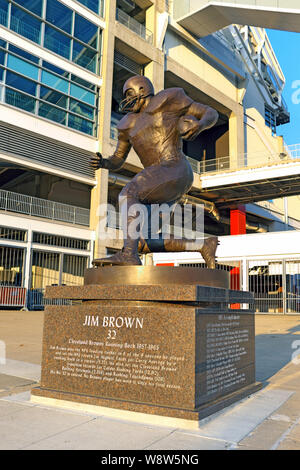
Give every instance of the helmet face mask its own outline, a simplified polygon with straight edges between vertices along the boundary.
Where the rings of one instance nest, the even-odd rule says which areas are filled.
[[[121,101],[119,106],[119,110],[121,113],[138,112],[140,108],[141,102],[141,100],[145,97],[141,94],[137,94],[139,95],[127,96]]]
[[[139,112],[147,97],[154,95],[154,89],[152,84],[150,80],[143,76],[138,76],[130,77],[125,83],[123,89],[123,94],[125,97],[121,102],[119,106],[119,110],[123,113],[134,112]]]

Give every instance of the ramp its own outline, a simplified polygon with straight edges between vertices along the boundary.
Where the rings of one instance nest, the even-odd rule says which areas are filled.
[[[300,32],[300,5],[298,0],[263,0],[259,1],[255,0],[244,1],[240,0],[232,1],[224,0],[220,1],[194,0],[175,0],[174,5],[174,15],[176,22],[193,34],[198,37],[204,37],[228,26],[232,24],[239,24],[295,32]]]

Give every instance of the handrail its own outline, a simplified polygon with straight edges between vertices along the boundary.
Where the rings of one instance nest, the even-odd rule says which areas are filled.
[[[38,217],[75,224],[86,226],[89,226],[89,219],[90,213],[89,209],[79,207],[43,199],[0,189],[0,210],[20,213],[32,216]]]
[[[116,20],[137,34],[146,41],[151,44],[153,44],[153,36],[152,32],[147,29],[144,25],[138,22],[138,21],[131,17],[129,15],[119,8],[117,8],[116,11]]]
[[[289,146],[285,146],[283,152],[269,152],[245,153],[239,155],[234,159],[229,156],[220,157],[215,159],[211,159],[199,161],[190,157],[187,157],[191,165],[194,172],[199,174],[212,173],[219,173],[227,171],[234,171],[251,168],[262,168],[266,166],[272,166],[280,164],[285,164],[300,161],[300,144],[296,144]]]

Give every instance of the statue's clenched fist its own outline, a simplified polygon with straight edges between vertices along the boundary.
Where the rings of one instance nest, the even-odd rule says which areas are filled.
[[[92,157],[91,158],[89,162],[90,166],[95,170],[98,170],[99,168],[103,168],[103,160],[104,160],[101,153],[97,151],[96,156]]]

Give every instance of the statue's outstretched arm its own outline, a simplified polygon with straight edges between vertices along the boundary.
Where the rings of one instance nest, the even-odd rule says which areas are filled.
[[[113,155],[106,159],[102,157],[102,156],[98,151],[95,157],[90,158],[90,164],[92,168],[96,170],[102,168],[109,170],[119,170],[123,165],[128,155],[131,148],[131,144],[126,137],[125,133],[119,131],[118,141],[116,149]]]

